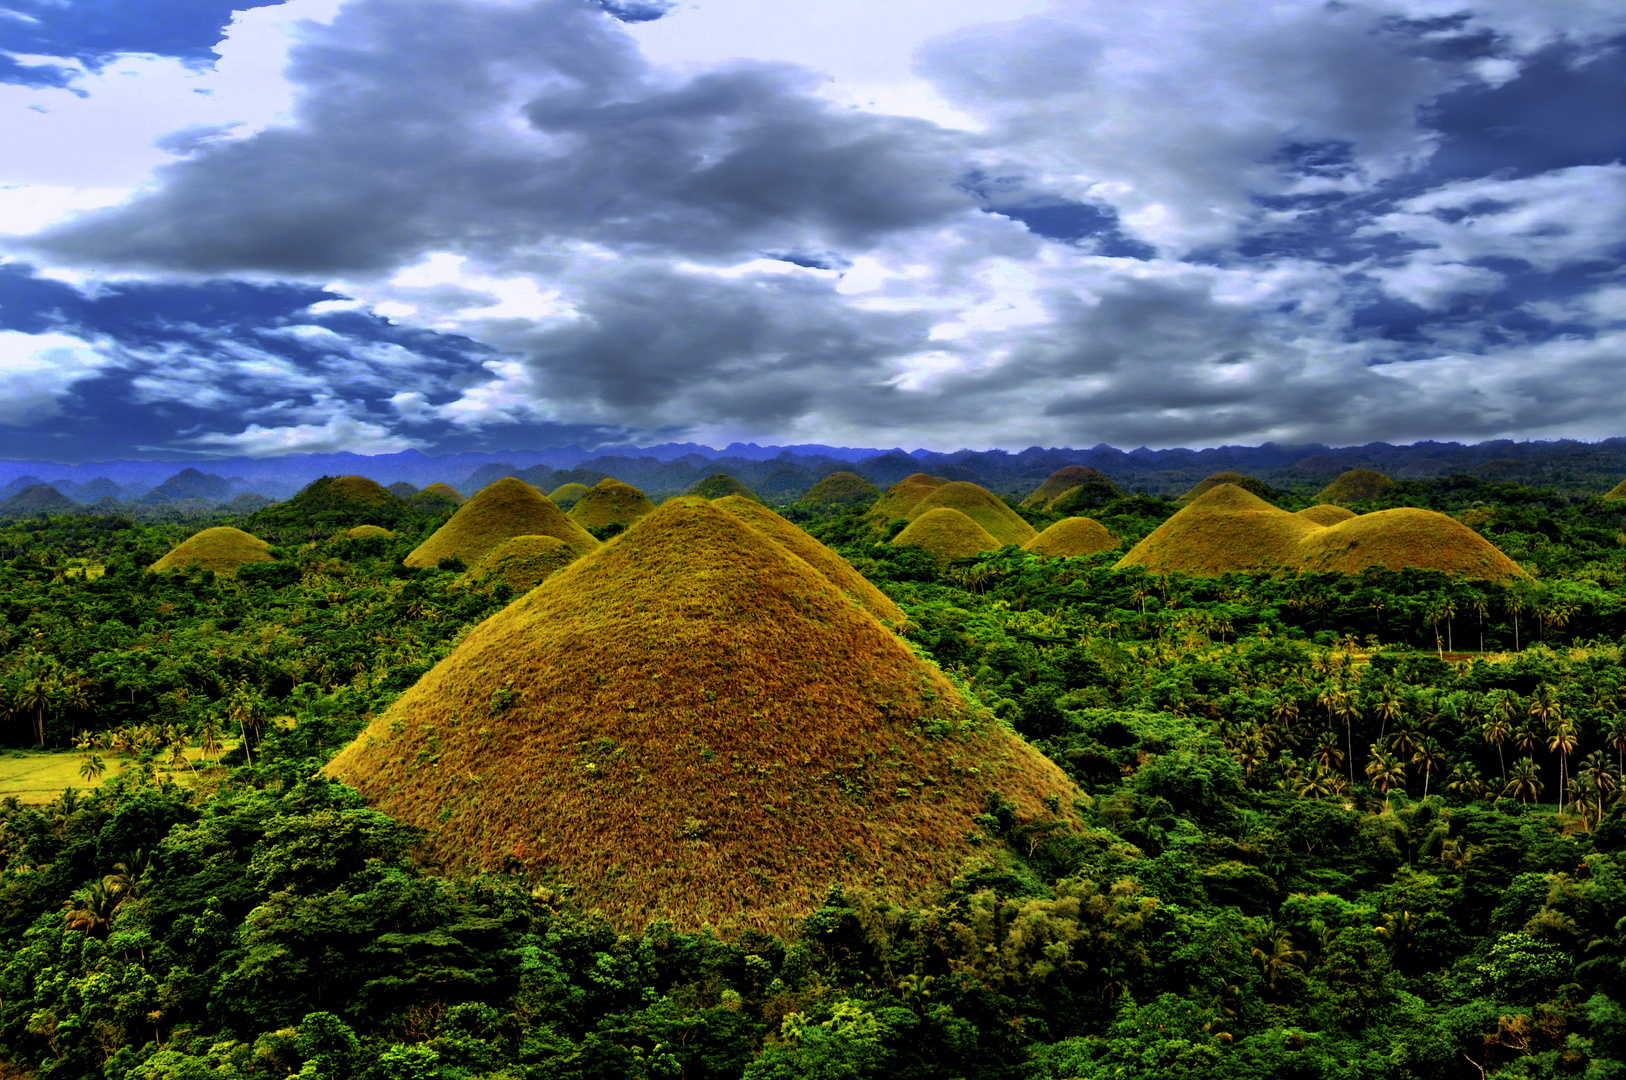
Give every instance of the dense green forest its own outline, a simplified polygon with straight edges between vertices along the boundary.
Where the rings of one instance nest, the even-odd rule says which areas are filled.
[[[1077,781],[1076,829],[1022,821],[990,791],[978,856],[938,893],[898,907],[853,886],[835,889],[792,936],[728,939],[659,924],[621,933],[559,889],[500,874],[445,876],[417,859],[415,833],[317,772],[324,761],[513,594],[507,585],[471,583],[458,562],[414,570],[401,561],[449,512],[430,503],[390,511],[391,535],[313,540],[361,520],[265,520],[274,558],[229,575],[144,569],[204,524],[256,525],[244,516],[168,522],[87,516],[14,521],[0,531],[0,714],[9,762],[53,754],[73,760],[83,781],[46,804],[0,803],[0,1075],[151,1080],[222,1078],[924,1078],[1612,1076],[1626,1074],[1626,605],[1626,505],[1453,476],[1400,483],[1360,510],[1416,505],[1454,514],[1532,572],[1530,581],[1468,583],[1421,571],[1193,578],[1112,569],[1122,551],[1051,560],[1014,548],[948,564],[890,545],[862,506],[786,509],[904,608],[910,642]],[[1175,512],[1173,500],[1134,494],[1091,512],[1128,545]]]

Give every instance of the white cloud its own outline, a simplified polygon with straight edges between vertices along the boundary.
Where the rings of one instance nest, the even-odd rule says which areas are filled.
[[[193,444],[210,447],[231,453],[258,457],[297,453],[331,453],[345,451],[361,454],[399,453],[416,445],[412,440],[390,432],[388,428],[375,422],[357,419],[346,413],[337,413],[327,417],[325,422],[272,427],[251,424],[238,434],[212,433],[187,440]]]
[[[102,345],[63,333],[32,334],[6,330],[0,332],[0,424],[26,425],[61,414],[61,399],[69,394],[76,383],[96,375],[113,362]]]

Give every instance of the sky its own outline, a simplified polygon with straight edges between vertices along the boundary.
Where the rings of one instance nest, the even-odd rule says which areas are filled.
[[[1626,431],[1626,4],[1605,0],[742,0],[300,0],[241,8],[226,0],[0,0],[0,456],[65,461],[329,452],[460,451],[673,441],[928,447],[1151,446],[1613,437]]]

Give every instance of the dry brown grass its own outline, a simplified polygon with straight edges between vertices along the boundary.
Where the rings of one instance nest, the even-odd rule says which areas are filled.
[[[1270,493],[1266,485],[1257,479],[1233,472],[1221,472],[1204,479],[1176,500],[1177,505],[1184,507],[1191,505],[1194,501],[1214,488],[1223,485],[1234,486],[1254,495],[1262,501],[1268,499]]]
[[[891,541],[892,545],[903,547],[917,547],[944,561],[970,557],[984,551],[997,550],[1003,546],[1000,541],[975,521],[957,509],[937,508],[917,517]]]
[[[433,567],[443,558],[457,557],[469,566],[477,562],[503,541],[518,536],[543,535],[560,539],[580,552],[592,551],[599,543],[536,489],[510,476],[492,483],[465,502],[445,524],[409,554],[404,561],[410,567]]]
[[[579,552],[566,542],[552,536],[529,535],[511,538],[500,543],[468,571],[467,578],[472,585],[483,586],[499,581],[505,582],[516,594],[524,593],[579,557]]]
[[[354,527],[346,531],[343,535],[348,538],[355,539],[371,537],[382,537],[387,538],[395,536],[395,533],[376,525],[367,524]]]
[[[1117,546],[1120,540],[1099,523],[1087,517],[1070,517],[1054,523],[1025,544],[1026,550],[1052,557],[1068,557],[1098,553]]]
[[[149,567],[153,571],[164,571],[195,566],[214,571],[220,574],[233,575],[244,563],[272,561],[269,544],[237,528],[221,526],[206,529],[183,542]]]
[[[654,509],[653,503],[638,489],[613,478],[605,478],[586,491],[573,505],[567,516],[586,529],[598,529],[614,524],[628,526]]]
[[[1297,515],[1318,525],[1326,527],[1338,524],[1356,516],[1353,512],[1341,506],[1330,504],[1319,504],[1296,511]]]
[[[1002,544],[1022,545],[1035,537],[1037,531],[996,496],[981,486],[965,481],[945,483],[929,493],[913,507],[907,516],[912,520],[935,509],[944,508],[957,510],[973,520]]]
[[[548,495],[549,499],[561,508],[567,510],[573,507],[578,500],[590,490],[587,485],[574,482],[561,485]]]
[[[844,594],[868,611],[883,623],[893,627],[902,627],[908,618],[895,603],[860,574],[836,552],[772,510],[752,500],[731,496],[716,501],[715,505],[766,536],[820,572]]]
[[[455,503],[460,504],[466,500],[458,490],[443,482],[434,482],[425,487],[419,494],[427,494],[449,499]]]
[[[967,855],[989,792],[999,790],[1026,819],[1046,817],[1046,797],[1069,809],[1076,790],[1055,765],[990,720],[967,725],[968,709],[951,684],[812,567],[720,507],[691,498],[672,500],[483,623],[326,767],[392,814],[427,830],[426,852],[453,866],[505,867],[574,884],[578,899],[629,932],[662,918],[685,930],[710,925],[726,936],[750,929],[783,933],[819,904],[832,882],[862,883],[887,899],[910,903],[949,878]]]
[[[1157,573],[1177,571],[1206,575],[1280,567],[1291,562],[1297,541],[1321,528],[1302,517],[1273,506],[1237,485],[1221,484],[1211,488],[1173,516],[1134,547],[1116,565],[1120,567],[1140,566]]]
[[[1294,564],[1307,571],[1357,574],[1370,567],[1430,569],[1462,577],[1493,580],[1526,576],[1520,568],[1482,536],[1444,514],[1416,508],[1398,508],[1357,516],[1304,537],[1295,551]]]
[[[327,486],[327,496],[367,506],[381,506],[396,502],[395,497],[375,481],[359,475],[346,475],[332,478]]]
[[[1608,492],[1604,494],[1601,498],[1606,501],[1615,501],[1626,498],[1626,480],[1623,480]]]
[[[890,521],[910,518],[910,513],[918,503],[933,491],[949,482],[920,472],[908,476],[891,486],[870,510],[868,514],[883,524]]]
[[[1377,497],[1384,489],[1394,486],[1394,481],[1384,474],[1373,470],[1357,469],[1344,472],[1327,485],[1316,497],[1318,503],[1344,504],[1362,501]]]

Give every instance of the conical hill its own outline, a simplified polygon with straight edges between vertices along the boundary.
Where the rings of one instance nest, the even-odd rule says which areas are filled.
[[[273,561],[267,542],[237,528],[222,526],[206,529],[186,540],[151,565],[152,571],[164,571],[193,566],[233,576],[242,565],[253,562]]]
[[[451,500],[455,503],[460,504],[465,501],[464,497],[458,490],[443,482],[433,482],[426,487],[418,494],[427,494],[434,495]]]
[[[915,472],[890,486],[868,513],[883,523],[903,519],[910,519],[910,513],[918,503],[933,491],[950,481]]]
[[[757,501],[757,497],[746,485],[727,473],[714,473],[694,484],[688,494],[709,499],[716,499],[732,496],[739,496]]]
[[[1121,567],[1140,566],[1157,573],[1177,571],[1205,575],[1279,567],[1291,563],[1295,544],[1307,534],[1321,530],[1319,525],[1272,505],[1240,487],[1222,483],[1209,489],[1143,539],[1115,565]]]
[[[1195,500],[1219,485],[1230,485],[1235,486],[1254,495],[1262,501],[1269,499],[1272,493],[1266,485],[1255,478],[1232,472],[1221,472],[1204,479],[1176,500],[1177,505],[1184,507],[1192,504]]]
[[[599,543],[536,489],[511,476],[492,483],[467,500],[447,522],[406,557],[406,566],[433,567],[443,558],[455,557],[472,566],[503,541],[517,536],[546,535],[562,540],[580,552],[591,550]]]
[[[618,524],[625,528],[653,510],[654,506],[641,490],[613,478],[605,478],[583,493],[569,511],[568,516],[585,529],[599,529]]]
[[[1354,517],[1306,536],[1297,544],[1295,564],[1307,572],[1341,572],[1355,575],[1370,567],[1430,569],[1462,577],[1493,580],[1526,576],[1517,564],[1472,529],[1443,514],[1418,508],[1396,508]]]
[[[1121,496],[1121,492],[1106,475],[1089,466],[1070,465],[1055,471],[1022,502],[1022,506],[1039,509],[1047,507],[1063,495],[1081,488],[1088,490],[1078,492],[1081,498],[1075,501],[1083,505],[1102,505]]]
[[[354,527],[346,531],[343,535],[350,539],[361,539],[373,537],[389,538],[395,536],[394,532],[375,525],[368,524]]]
[[[590,490],[587,485],[575,482],[569,482],[561,485],[548,494],[549,499],[562,509],[568,510],[573,507],[576,502]]]
[[[1357,516],[1351,511],[1343,507],[1329,503],[1314,505],[1297,511],[1296,515],[1324,527],[1335,525]]]
[[[359,475],[321,476],[288,500],[257,510],[247,522],[250,528],[283,541],[297,537],[311,538],[311,532],[327,533],[363,524],[391,528],[414,515],[409,505],[375,481]]]
[[[534,587],[579,557],[577,549],[553,536],[529,535],[511,538],[500,543],[469,569],[467,577],[471,584],[482,586],[502,580],[516,593],[522,593]]]
[[[984,551],[998,550],[1002,545],[1000,541],[975,521],[957,509],[941,507],[920,515],[892,539],[891,544],[901,547],[917,547],[941,560],[968,558]]]
[[[1120,540],[1098,522],[1086,517],[1068,517],[1051,525],[1025,544],[1026,550],[1042,555],[1057,557],[1068,557],[1091,554],[1108,550],[1117,546]]]
[[[838,589],[884,623],[894,627],[901,627],[907,620],[902,610],[889,598],[860,574],[836,552],[775,512],[755,501],[736,496],[715,500],[715,505],[766,536],[819,571]]]
[[[802,505],[816,509],[828,510],[852,507],[876,500],[880,495],[879,489],[867,479],[849,471],[838,471],[823,478],[813,485],[798,501]]]
[[[425,829],[427,853],[454,867],[505,867],[574,886],[577,899],[627,932],[664,919],[682,930],[714,925],[724,936],[751,930],[784,933],[821,902],[833,882],[861,882],[890,900],[915,902],[949,878],[968,855],[990,792],[998,790],[1022,818],[1046,818],[1045,799],[1069,807],[1075,790],[1058,768],[994,722],[973,723],[953,686],[812,567],[722,508],[691,498],[670,500],[612,542],[585,556],[483,623],[328,765],[327,772],[357,787],[383,811]]]
[[[908,516],[912,520],[929,511],[940,508],[955,509],[969,517],[998,540],[1000,544],[1024,544],[1036,535],[1036,530],[1018,515],[998,497],[979,485],[964,480],[944,484],[930,492],[912,508]]]
[[[1394,486],[1395,482],[1383,473],[1366,469],[1357,469],[1347,471],[1338,476],[1315,497],[1318,503],[1346,504],[1375,498],[1386,489]]]

